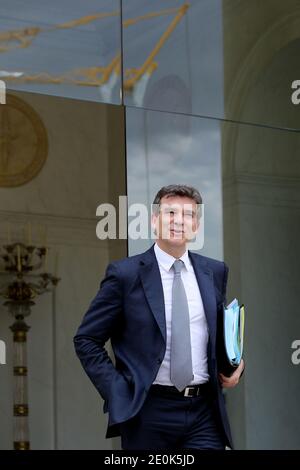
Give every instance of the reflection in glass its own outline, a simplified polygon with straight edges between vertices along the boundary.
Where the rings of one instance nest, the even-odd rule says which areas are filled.
[[[298,367],[292,360],[292,343],[300,338],[300,322],[298,303],[300,250],[299,246],[300,230],[299,208],[300,204],[300,166],[299,159],[300,133],[243,124],[226,123],[208,119],[129,108],[127,112],[127,161],[129,203],[142,202],[150,205],[157,190],[163,185],[173,183],[185,183],[195,185],[202,193],[205,205],[205,237],[204,248],[200,253],[219,259],[223,258],[229,267],[227,302],[237,296],[246,306],[246,324],[245,353],[246,371],[237,389],[225,393],[236,449],[299,449],[300,420],[299,405],[300,376]],[[152,242],[145,243],[135,240],[129,240],[129,253],[134,254],[145,250]]]
[[[193,114],[201,114],[223,116],[223,68],[222,59],[223,55],[222,34],[222,4],[221,0],[181,1],[168,0],[162,3],[158,0],[147,2],[143,0],[130,0],[123,3],[123,19],[124,91],[126,104],[142,107]]]
[[[267,0],[263,2],[259,0],[189,0],[167,0],[163,2],[159,0],[125,0],[123,4],[123,43],[124,69],[123,86],[126,105],[151,109],[184,113],[289,128],[300,129],[299,106],[292,101],[293,83],[300,79],[300,13],[298,0]]]
[[[35,245],[46,244],[49,248],[45,270],[56,273],[63,281],[54,296],[48,294],[37,299],[30,318],[30,332],[28,340],[28,358],[29,372],[28,379],[29,412],[31,445],[33,449],[111,449],[117,442],[105,438],[107,424],[105,415],[100,412],[100,398],[86,380],[74,351],[72,339],[86,309],[97,291],[109,261],[127,256],[126,240],[99,240],[96,235],[96,227],[99,219],[96,215],[97,208],[102,204],[108,203],[118,207],[119,195],[126,194],[125,175],[124,107],[19,91],[13,93],[27,110],[28,105],[38,113],[45,127],[49,141],[46,163],[37,175],[19,186],[0,188],[0,227],[3,243],[30,240]],[[0,449],[10,449],[12,444],[13,428],[12,412],[13,398],[12,366],[0,366],[1,395],[0,400]],[[28,136],[19,118],[10,130],[10,137],[18,143],[9,154],[11,168],[18,167],[18,162],[25,154],[29,163],[35,154],[27,150],[37,145],[35,140],[28,142]],[[0,336],[11,350],[11,320],[4,306],[0,305]],[[17,365],[24,365],[24,353],[17,347],[14,355],[8,348],[7,357]],[[2,124],[1,135],[0,162],[8,131]],[[21,378],[16,383],[15,392],[18,400],[27,399],[19,395]],[[20,440],[26,431],[26,423],[21,420]],[[11,110],[8,104],[0,107],[0,112],[6,110],[9,114]],[[28,153],[21,152],[25,147]]]
[[[292,0],[284,2],[277,0],[261,2],[257,0],[251,1],[243,0],[239,2],[232,0],[223,0],[223,30],[224,52],[224,83],[225,117],[230,119],[253,122],[275,126],[300,129],[299,108],[293,104],[292,99],[293,89],[291,84],[300,77],[300,17],[299,2]]]
[[[300,413],[294,411],[299,409],[299,398],[300,380],[299,371],[292,362],[292,342],[300,336],[300,319],[298,309],[298,288],[300,251],[298,242],[300,235],[299,205],[300,201],[300,169],[299,158],[300,134],[254,126],[225,123],[223,127],[222,142],[224,244],[224,258],[230,268],[229,279],[228,300],[238,296],[246,305],[246,371],[240,389],[228,394],[228,403],[234,430],[234,437],[238,448],[257,449],[299,449]]]
[[[221,130],[217,121],[209,121],[188,116],[126,108],[127,157],[128,199],[129,204],[138,203],[145,204],[149,211],[155,195],[162,186],[170,184],[187,184],[195,186],[200,192],[203,198],[205,219],[204,234],[204,246],[201,253],[217,258],[222,259],[223,255],[222,238],[221,183]],[[153,240],[129,240],[129,253],[133,254],[147,248],[152,244]]]
[[[87,0],[83,2],[76,0],[63,0],[52,2],[49,10],[49,4],[34,0],[30,0],[25,3],[18,0],[11,0],[1,5],[0,49],[1,63],[0,78],[5,81],[7,88],[18,90],[29,91],[87,100],[120,104],[120,73],[121,69],[120,44],[120,0]]]

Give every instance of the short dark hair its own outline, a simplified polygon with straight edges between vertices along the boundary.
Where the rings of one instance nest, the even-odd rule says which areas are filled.
[[[198,204],[202,204],[202,198],[198,190],[195,188],[191,186],[186,185],[172,184],[173,185],[164,186],[159,190],[154,199],[153,204],[160,204],[162,198],[166,196],[166,197],[179,196],[184,197],[188,197],[192,199]]]
[[[153,203],[154,208],[154,212],[157,213],[157,209],[160,205],[162,197],[169,197],[176,196],[187,197],[194,200],[197,205],[202,205],[202,198],[198,190],[192,186],[177,184],[172,184],[167,186],[163,186],[158,192],[155,197]]]

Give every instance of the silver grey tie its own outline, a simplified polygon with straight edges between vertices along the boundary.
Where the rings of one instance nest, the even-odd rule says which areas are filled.
[[[183,260],[176,260],[172,266],[175,272],[172,289],[172,309],[171,332],[171,356],[170,363],[171,373],[170,375],[171,381],[177,389],[181,391],[190,383],[193,378],[190,331],[190,322],[188,304],[185,290],[181,276],[181,270],[184,265]]]

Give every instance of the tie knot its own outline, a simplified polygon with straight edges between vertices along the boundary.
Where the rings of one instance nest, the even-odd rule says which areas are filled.
[[[176,274],[180,274],[182,269],[184,265],[184,262],[180,259],[176,260],[175,261],[173,264],[173,266],[175,273]]]

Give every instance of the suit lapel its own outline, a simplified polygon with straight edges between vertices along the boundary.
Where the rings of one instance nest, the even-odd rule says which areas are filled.
[[[216,296],[214,287],[213,272],[209,269],[205,260],[203,262],[203,258],[189,251],[189,255],[193,265],[194,271],[196,276],[200,291],[202,299],[207,322],[208,326],[212,349],[212,356],[215,357],[217,314]]]
[[[144,257],[141,261],[140,275],[144,291],[148,302],[163,337],[166,343],[166,332],[165,309],[163,289],[159,268],[154,251],[153,246],[149,250],[144,253]]]

